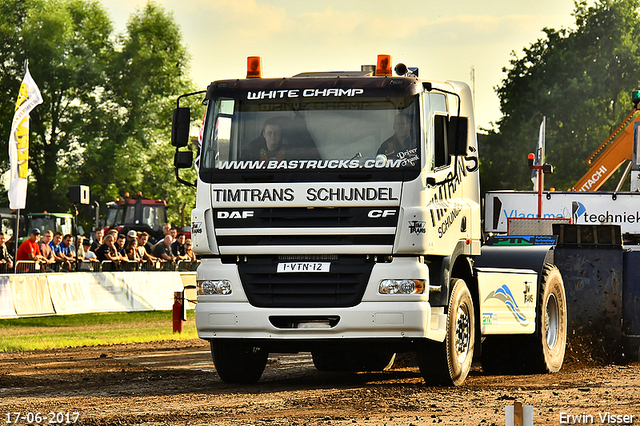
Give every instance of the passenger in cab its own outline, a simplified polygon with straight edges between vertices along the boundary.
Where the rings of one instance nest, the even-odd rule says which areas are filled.
[[[403,165],[414,165],[418,159],[417,154],[417,150],[412,133],[412,119],[410,114],[402,113],[398,113],[394,120],[394,135],[383,142],[377,152],[378,155],[382,154],[386,156],[388,160],[394,160],[396,159],[403,160]]]

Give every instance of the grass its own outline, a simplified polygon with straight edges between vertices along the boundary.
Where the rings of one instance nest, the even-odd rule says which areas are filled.
[[[166,340],[184,340],[198,338],[192,311],[188,312],[183,332],[173,334],[172,311],[154,311],[149,312],[113,313],[86,314],[8,319],[0,319],[0,352],[38,350],[70,347],[91,346],[128,343],[139,343]]]

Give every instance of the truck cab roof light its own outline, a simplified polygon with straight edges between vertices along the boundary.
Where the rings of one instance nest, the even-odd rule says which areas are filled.
[[[262,78],[261,63],[261,57],[257,56],[248,56],[247,59],[247,73],[246,78]]]
[[[391,76],[392,74],[391,55],[381,54],[377,56],[376,76]]]

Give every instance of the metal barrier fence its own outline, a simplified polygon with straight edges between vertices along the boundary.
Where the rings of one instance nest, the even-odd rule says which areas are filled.
[[[68,264],[64,263],[43,264],[33,261],[21,261],[16,262],[15,268],[11,269],[5,264],[0,264],[0,274],[13,273],[40,273],[63,272],[91,272],[124,271],[177,271],[181,272],[196,271],[200,261],[185,261],[169,262],[158,260],[152,261],[136,262],[88,261],[72,262]]]

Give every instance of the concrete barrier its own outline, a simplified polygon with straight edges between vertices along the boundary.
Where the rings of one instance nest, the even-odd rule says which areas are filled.
[[[84,313],[143,311],[162,310],[171,310],[173,303],[173,292],[182,291],[185,286],[195,284],[195,272],[139,272],[96,272],[21,274],[4,275],[0,276],[0,318],[10,318],[35,316],[77,314]],[[187,308],[193,308],[192,304]]]
[[[0,276],[0,318],[13,318],[17,317],[13,301],[11,290],[9,276]]]

